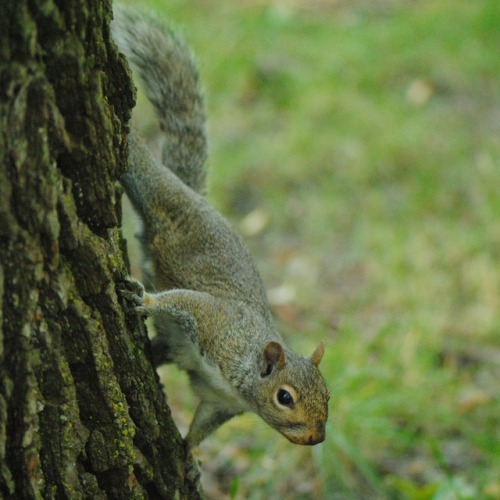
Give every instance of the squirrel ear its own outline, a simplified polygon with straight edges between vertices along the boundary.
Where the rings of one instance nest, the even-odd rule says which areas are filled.
[[[262,367],[261,372],[261,376],[264,377],[270,375],[275,366],[279,371],[283,368],[286,362],[285,355],[283,348],[280,343],[274,341],[270,341],[265,347],[263,353]]]
[[[324,354],[324,346],[323,342],[320,342],[311,356],[311,360],[313,364],[317,367],[321,361],[322,358]]]

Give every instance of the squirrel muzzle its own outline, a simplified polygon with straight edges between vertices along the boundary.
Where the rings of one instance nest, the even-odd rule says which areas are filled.
[[[295,444],[306,445],[315,445],[325,441],[325,423],[319,420],[313,428],[309,427],[305,428],[301,426],[300,428],[294,427],[286,429],[280,429],[280,432],[291,442]]]

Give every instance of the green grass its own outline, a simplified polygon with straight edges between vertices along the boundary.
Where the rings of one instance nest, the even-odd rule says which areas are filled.
[[[208,100],[211,143],[211,200],[238,227],[248,214],[261,214],[263,226],[245,236],[270,290],[288,293],[273,306],[279,328],[290,344],[305,353],[312,352],[318,340],[325,340],[328,348],[321,367],[333,390],[327,441],[314,449],[294,447],[254,417],[237,418],[222,428],[201,447],[207,493],[210,497],[263,498],[386,498],[421,499],[500,498],[500,126],[500,4],[493,0],[464,0],[316,2],[208,1],[142,2],[177,22],[197,54]],[[193,402],[169,386],[170,370],[165,383],[179,420],[188,423]]]

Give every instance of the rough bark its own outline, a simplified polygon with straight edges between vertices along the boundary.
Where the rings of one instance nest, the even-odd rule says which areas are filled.
[[[110,2],[84,2],[72,0],[3,0],[0,4],[0,496],[7,498],[198,498],[197,482],[191,482],[184,473],[185,452],[148,356],[149,342],[135,319],[124,316],[115,285],[127,275],[120,230],[119,196],[116,180],[126,165],[126,125],[134,97],[128,74],[109,37]]]

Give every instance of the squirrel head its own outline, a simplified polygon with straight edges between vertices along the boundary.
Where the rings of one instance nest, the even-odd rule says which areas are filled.
[[[324,353],[324,346],[321,342],[310,357],[301,356],[282,346],[279,342],[271,341],[264,348],[262,352],[259,381],[256,388],[257,392],[258,412],[260,417],[294,444],[313,445],[325,440],[325,429],[328,413],[328,403],[330,392],[325,381],[318,368],[320,362]]]

